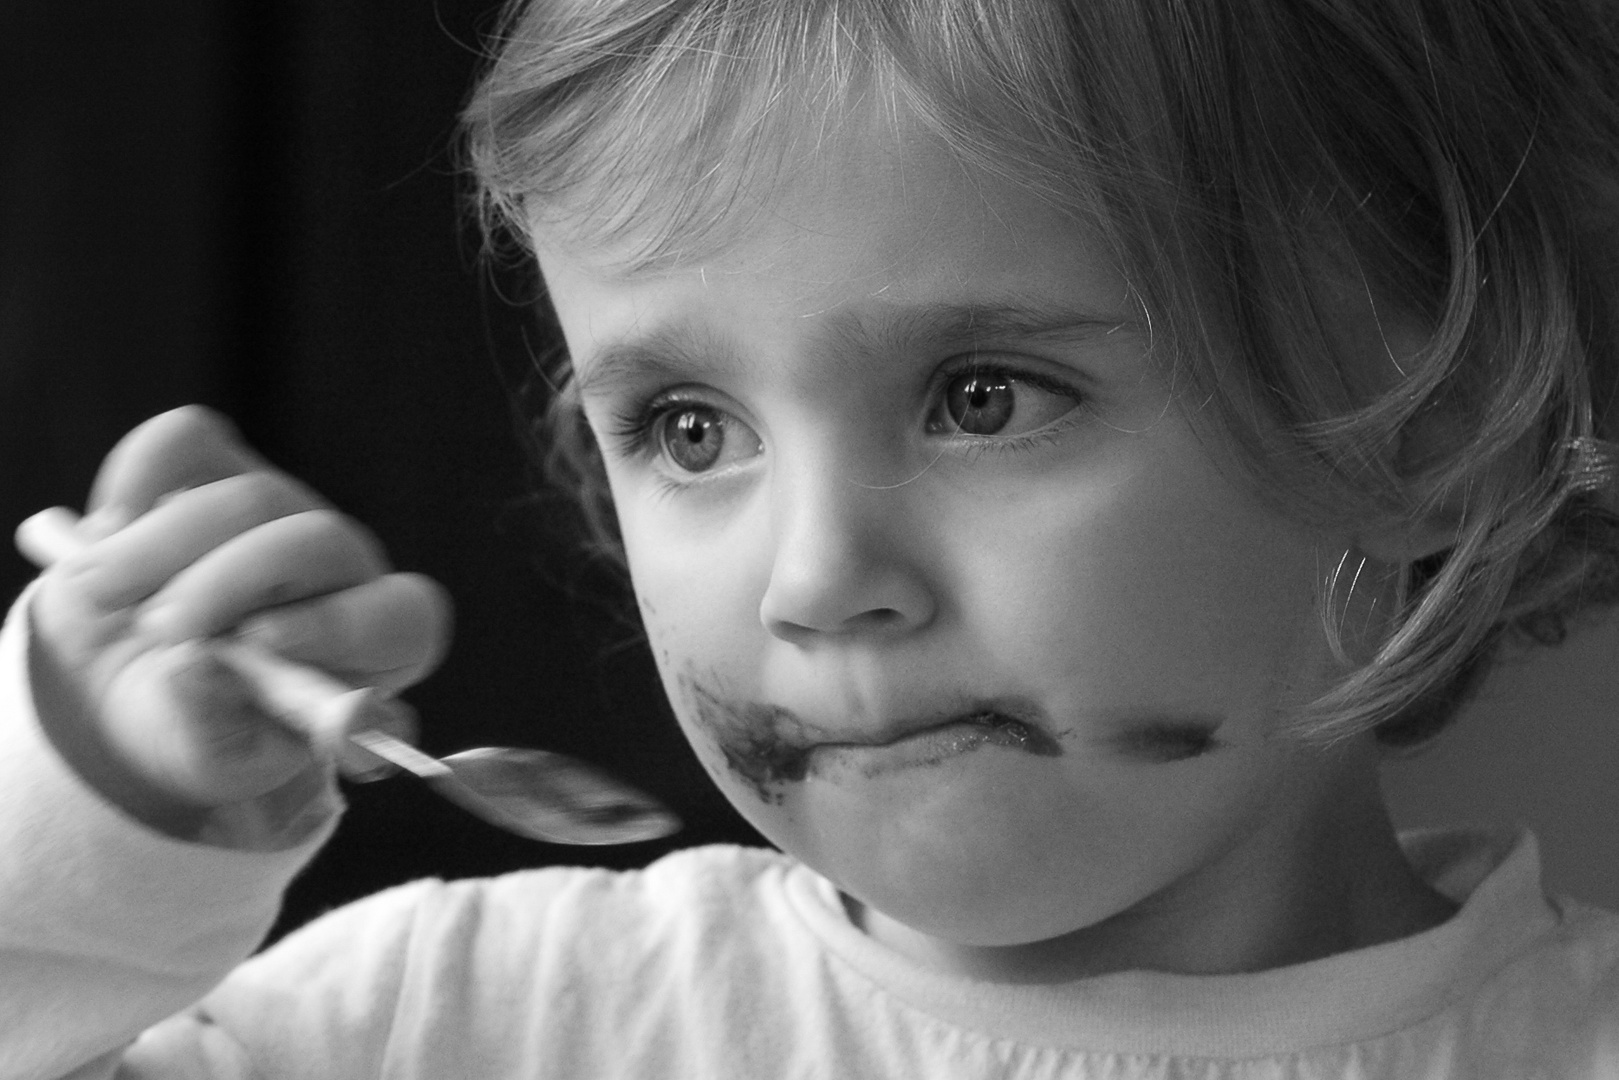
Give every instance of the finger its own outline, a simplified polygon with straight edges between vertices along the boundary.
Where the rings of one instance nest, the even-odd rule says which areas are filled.
[[[253,614],[238,626],[237,635],[284,657],[324,669],[353,682],[396,691],[421,680],[442,661],[450,638],[451,604],[444,588],[430,578],[414,573],[391,573],[349,588]]]
[[[191,405],[160,414],[133,429],[109,453],[94,482],[88,504],[93,529],[112,514],[130,520],[150,510],[163,496],[246,472],[271,471],[271,466],[245,444],[235,429],[222,415],[201,406]]]
[[[34,514],[19,524],[13,534],[17,550],[38,567],[43,569],[81,553],[94,540],[81,530],[82,520],[74,512],[63,507],[53,507]]]
[[[227,540],[175,574],[143,606],[137,622],[139,629],[167,642],[222,633],[257,611],[341,590],[373,580],[389,570],[380,544],[355,521],[333,510],[317,509],[275,518]]]
[[[108,611],[123,609],[152,595],[182,570],[237,535],[276,519],[323,505],[304,488],[281,473],[261,471],[230,476],[169,498],[119,531],[61,562],[62,571],[89,601]],[[82,534],[92,523],[88,518],[78,528]]]

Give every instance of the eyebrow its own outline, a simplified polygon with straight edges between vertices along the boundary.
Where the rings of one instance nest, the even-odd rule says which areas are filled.
[[[828,329],[836,343],[855,349],[874,351],[911,349],[920,346],[1016,340],[1021,341],[1072,342],[1110,335],[1116,330],[1134,327],[1134,321],[1067,306],[1016,304],[923,304],[882,313],[880,319],[854,318],[835,321]]]
[[[685,324],[657,328],[639,335],[610,343],[593,356],[581,372],[576,359],[574,364],[577,392],[581,398],[608,393],[650,378],[699,378],[739,369],[741,362],[730,342],[704,328]]]
[[[833,348],[864,356],[964,343],[1007,341],[1057,343],[1075,343],[1138,328],[1136,321],[1063,306],[937,303],[881,311],[875,316],[830,316],[825,334]],[[576,370],[578,392],[582,397],[605,393],[648,378],[701,378],[739,370],[744,364],[732,342],[701,324],[674,323],[608,344],[591,357],[583,371]]]

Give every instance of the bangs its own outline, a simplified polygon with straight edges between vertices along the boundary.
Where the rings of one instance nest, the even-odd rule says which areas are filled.
[[[482,183],[480,211],[488,234],[506,233],[526,247],[533,228],[618,254],[627,272],[717,253],[745,235],[778,189],[827,162],[852,124],[917,124],[968,164],[1037,192],[1064,210],[1097,222],[1104,172],[1122,174],[1117,145],[1101,153],[1079,123],[1094,110],[1078,98],[1071,29],[1062,6],[1017,0],[924,4],[909,0],[879,4],[846,0],[781,5],[729,0],[703,4],[642,3],[631,18],[623,6],[570,2],[532,6],[497,45],[503,55],[528,59],[495,67],[466,112],[471,164]]]

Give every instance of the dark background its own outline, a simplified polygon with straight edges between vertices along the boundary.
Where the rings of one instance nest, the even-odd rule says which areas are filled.
[[[508,391],[546,342],[530,309],[507,300],[533,294],[525,275],[482,266],[455,165],[454,124],[498,8],[488,0],[291,0],[152,0],[94,4],[9,0],[0,16],[0,455],[0,525],[52,504],[81,505],[99,460],[122,433],[152,414],[191,401],[225,411],[260,450],[378,532],[400,567],[435,575],[457,600],[456,645],[443,669],[406,696],[424,715],[423,746],[437,753],[479,744],[533,744],[593,759],[665,799],[689,824],[671,841],[614,849],[552,847],[502,835],[400,778],[351,790],[351,809],[335,840],[290,892],[282,929],[331,905],[419,875],[463,876],[559,862],[637,866],[678,845],[756,838],[709,785],[664,706],[650,662],[609,578],[557,540],[556,506],[535,504]],[[0,565],[9,598],[33,573],[9,548]]]

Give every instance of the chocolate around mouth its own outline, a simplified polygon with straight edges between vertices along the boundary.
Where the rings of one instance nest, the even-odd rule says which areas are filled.
[[[930,731],[961,726],[970,729],[961,733],[958,751],[989,745],[1024,751],[1037,756],[1054,757],[1064,752],[1054,737],[1032,724],[990,709],[976,710],[911,729],[890,740],[867,742],[829,740],[788,709],[751,703],[738,707],[723,703],[703,687],[691,682],[691,698],[697,709],[697,718],[714,738],[729,770],[748,783],[763,800],[780,801],[780,784],[803,781],[812,771],[818,751],[857,750],[891,745]]]

